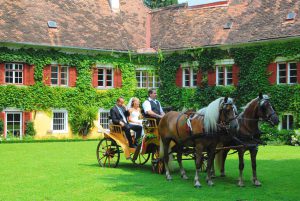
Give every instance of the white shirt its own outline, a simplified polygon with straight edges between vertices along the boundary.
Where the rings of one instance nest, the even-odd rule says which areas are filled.
[[[151,110],[152,110],[151,107],[150,101],[152,100],[153,101],[156,103],[158,102],[160,107],[160,112],[161,114],[164,113],[162,109],[161,104],[160,105],[159,101],[155,100],[153,100],[150,98],[148,98],[142,105],[143,108],[145,112],[146,113]]]

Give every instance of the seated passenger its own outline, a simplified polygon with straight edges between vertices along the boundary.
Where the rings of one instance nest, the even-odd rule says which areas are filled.
[[[142,135],[143,137],[144,133],[142,122],[143,122],[142,117],[140,106],[140,100],[138,98],[134,97],[132,98],[131,98],[127,106],[129,112],[129,116],[128,118],[129,124],[137,125],[141,127],[142,127]],[[134,141],[138,141],[139,139],[136,135],[136,140]]]
[[[138,145],[135,143],[134,145],[131,136],[130,129],[136,132],[136,137],[138,138],[141,136],[142,128],[141,126],[132,124],[129,124],[127,117],[129,116],[129,112],[126,109],[124,105],[124,98],[120,97],[119,97],[116,102],[116,104],[110,111],[110,115],[112,119],[113,124],[117,125],[121,125],[121,126],[124,131],[129,143],[129,147],[134,148]]]

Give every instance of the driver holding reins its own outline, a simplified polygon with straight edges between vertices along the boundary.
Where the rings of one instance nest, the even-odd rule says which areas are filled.
[[[156,90],[154,89],[149,89],[148,94],[148,99],[144,101],[144,102],[142,105],[145,115],[146,118],[155,118],[157,123],[158,124],[160,120],[165,114],[161,106],[160,102],[156,99],[157,95]]]

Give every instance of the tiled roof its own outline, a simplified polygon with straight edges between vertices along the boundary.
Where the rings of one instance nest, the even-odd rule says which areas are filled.
[[[146,48],[146,21],[148,10],[143,4],[142,0],[120,0],[120,12],[116,13],[112,12],[108,0],[20,0],[16,1],[0,0],[0,42],[12,42],[40,44],[54,46],[65,46],[85,48],[124,50],[135,50],[141,48]],[[48,28],[47,22],[50,20],[57,22],[58,28],[54,29]]]
[[[299,11],[300,5],[300,1],[296,0],[229,0],[228,5],[222,6],[193,8],[183,7],[164,9],[152,12],[151,33],[151,48],[170,49],[220,45],[243,43],[262,40],[278,38],[284,38],[294,36],[300,36],[300,15]],[[296,12],[296,16],[295,20],[287,21],[285,16],[292,11]],[[223,29],[226,22],[233,22],[231,29]]]
[[[177,49],[195,47],[221,45],[243,43],[262,40],[300,36],[300,1],[296,0],[228,0],[228,4],[216,5],[205,7],[191,7],[173,6],[163,9],[154,10],[149,14],[150,10],[145,7],[142,0],[120,0],[120,13],[112,12],[108,0],[20,0],[16,1],[0,0],[0,42],[30,43],[39,45],[73,47],[107,50],[133,50],[141,53],[148,52],[153,52],[158,49]],[[286,15],[292,11],[296,13],[295,20],[286,21]],[[58,29],[49,28],[46,23],[50,20],[57,22]],[[224,29],[223,26],[229,21],[233,22],[231,29]]]

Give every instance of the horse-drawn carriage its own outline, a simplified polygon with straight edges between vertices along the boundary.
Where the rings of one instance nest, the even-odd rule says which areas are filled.
[[[113,125],[110,126],[110,132],[105,133],[103,138],[99,143],[97,147],[97,158],[100,166],[117,167],[120,157],[120,153],[124,153],[126,158],[139,165],[145,164],[151,156],[152,167],[155,172],[161,173],[165,170],[167,179],[171,180],[168,162],[170,154],[175,153],[179,164],[181,177],[186,180],[187,177],[182,165],[182,156],[186,156],[187,159],[194,159],[196,164],[196,172],[194,180],[194,187],[200,187],[199,176],[200,169],[208,171],[206,180],[209,185],[213,185],[212,179],[212,171],[215,155],[219,149],[223,151],[220,155],[219,161],[221,165],[221,175],[225,176],[224,166],[227,154],[230,149],[235,149],[239,154],[239,166],[240,172],[238,185],[243,187],[244,152],[249,150],[251,157],[253,176],[253,183],[257,186],[261,185],[256,175],[256,161],[257,147],[260,142],[259,138],[260,134],[258,127],[258,123],[260,119],[269,122],[273,125],[278,125],[278,117],[269,100],[268,96],[259,94],[259,96],[248,103],[242,112],[238,116],[232,100],[227,98],[219,98],[209,104],[204,115],[197,113],[190,119],[188,115],[177,112],[171,112],[166,114],[162,119],[158,127],[155,119],[146,119],[144,126],[145,134],[139,148],[129,148],[126,136],[122,130],[121,126]],[[223,143],[223,147],[216,148],[219,143]]]
[[[99,141],[96,152],[99,165],[103,167],[117,167],[120,159],[120,154],[124,153],[126,159],[130,160],[134,163],[138,165],[144,165],[151,159],[152,168],[154,172],[163,173],[163,164],[159,158],[159,141],[158,128],[156,120],[152,118],[148,118],[143,121],[144,136],[141,137],[141,141],[136,148],[130,148],[125,134],[120,125],[109,124],[109,131],[104,131],[104,138]],[[134,138],[134,133],[132,133],[132,137]]]

